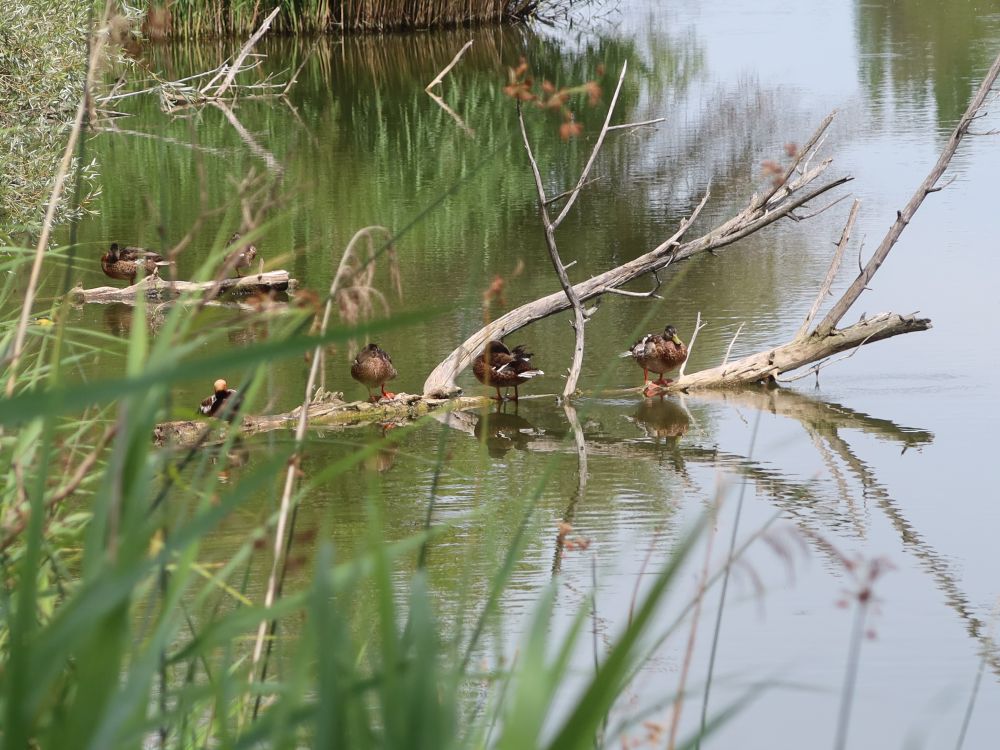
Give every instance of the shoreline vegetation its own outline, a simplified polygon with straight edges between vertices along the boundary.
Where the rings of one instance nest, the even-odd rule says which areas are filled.
[[[3,137],[0,156],[0,236],[36,232],[40,229],[46,203],[52,190],[52,180],[65,145],[68,123],[72,121],[82,94],[86,67],[88,12],[86,2],[71,2],[58,13],[50,13],[31,3],[5,3],[0,13],[0,133]],[[63,196],[73,195],[78,178],[82,192],[78,205],[71,209],[65,197],[59,206],[54,220],[60,223],[81,215],[88,203],[98,195],[95,165],[84,161],[72,166]]]
[[[801,521],[800,536],[842,568],[848,588],[843,602],[855,610],[836,725],[836,748],[846,747],[861,648],[877,606],[876,583],[887,568],[880,559],[851,559],[788,510],[793,500],[810,500],[810,484],[787,482],[754,456],[757,426],[746,455],[721,456],[718,446],[685,445],[675,456],[716,469],[735,467],[736,482],[697,490],[702,510],[690,525],[669,510],[654,537],[626,612],[598,611],[596,556],[592,589],[567,600],[557,579],[539,587],[523,618],[507,610],[507,596],[524,588],[520,573],[542,542],[554,548],[553,575],[567,550],[585,551],[591,540],[573,533],[570,510],[556,526],[542,504],[548,491],[572,509],[587,494],[588,454],[632,459],[647,448],[584,431],[587,404],[566,399],[561,433],[535,431],[490,408],[477,417],[456,412],[431,454],[429,492],[418,484],[393,498],[373,475],[351,504],[364,522],[355,547],[333,545],[343,506],[314,502],[326,487],[344,482],[360,467],[401,449],[435,419],[379,427],[379,438],[321,465],[309,449],[308,414],[322,387],[329,348],[433,318],[448,326],[441,311],[392,312],[386,299],[402,297],[402,279],[393,244],[399,236],[382,227],[359,229],[343,254],[325,298],[313,292],[270,318],[263,298],[259,318],[237,315],[208,324],[197,313],[211,301],[190,291],[163,309],[136,294],[120,375],[74,380],[80,357],[105,350],[113,336],[77,337],[67,296],[35,309],[41,266],[63,258],[46,246],[56,213],[49,212],[36,248],[13,248],[0,289],[0,368],[8,393],[0,404],[0,442],[6,479],[0,490],[0,714],[4,747],[213,748],[299,747],[540,748],[571,750],[662,743],[671,750],[698,744],[764,692],[784,686],[771,678],[741,685],[714,669],[729,574],[758,540],[792,563],[793,544],[768,527],[784,514]],[[277,360],[299,358],[310,365],[300,408],[279,416],[292,435],[249,450],[238,442],[243,425],[223,418],[199,428],[219,443],[164,450],[149,441],[181,383],[205,380],[206,373],[233,372],[246,413],[268,408],[268,372]],[[956,591],[946,565],[933,556],[838,430],[856,429],[904,447],[929,443],[934,435],[805,397],[757,388],[707,396],[801,421],[817,445],[854,475],[874,506],[899,519],[900,537]],[[33,165],[73,218],[81,205],[86,160],[70,161],[76,139],[85,144],[86,101],[74,102],[93,82],[103,41],[67,77],[59,108],[38,118],[57,147]],[[344,13],[354,7],[381,16],[379,30],[475,22],[473,4],[353,3],[289,6],[276,32],[347,29]],[[1000,69],[999,57],[955,137],[851,289],[809,334],[848,243],[854,212],[801,334],[828,337],[872,277],[924,197],[931,192]],[[827,166],[808,166],[826,125],[729,226],[726,245],[767,224],[755,212],[789,211],[841,182],[802,192]],[[160,22],[166,38],[245,33],[276,7],[230,4],[204,8],[178,1]],[[278,202],[270,178],[246,179],[226,202],[206,209],[168,256],[179,255],[209,213],[244,218],[247,243],[274,226]],[[727,554],[713,563],[712,546],[722,502],[741,503],[748,482],[778,507],[756,530],[733,530]],[[552,455],[544,471],[495,490],[489,446],[496,436]],[[691,667],[703,604],[722,582],[703,698],[693,696],[700,665]],[[645,692],[637,677],[668,642],[684,659],[677,682]],[[683,433],[694,419],[681,404],[649,403],[645,423],[667,440]],[[233,250],[224,233],[191,278],[217,292]],[[468,471],[487,479],[475,488],[476,508],[460,515],[447,506],[450,481]],[[650,299],[659,288],[658,269],[690,255],[677,235],[663,243],[652,292],[616,291]],[[202,85],[200,104],[224,105],[250,46],[219,85]],[[462,572],[454,595],[444,596],[435,563],[448,555]],[[414,504],[420,521],[398,528],[384,514],[390,500]],[[252,518],[253,530],[223,549],[219,542],[234,517]],[[486,2],[485,9],[536,15],[540,3]],[[78,114],[57,175],[51,170],[74,106]],[[543,208],[547,203],[526,126],[521,130]],[[586,167],[557,219],[543,225],[551,235],[586,182]],[[232,347],[229,336],[257,323],[262,334]],[[709,697],[713,682],[735,684],[736,698]],[[564,492],[555,470],[566,461],[575,488]],[[26,81],[23,111],[32,111],[38,81]],[[521,78],[511,92],[522,103],[534,96]],[[40,221],[44,189],[24,214]],[[951,595],[955,610],[973,611],[967,597]],[[648,447],[662,475],[663,443]],[[685,701],[702,720],[680,722]],[[558,272],[567,275],[553,241],[550,248]],[[413,24],[388,26],[391,12]],[[984,625],[969,615],[979,642]],[[601,621],[622,621],[604,634]],[[14,283],[32,265],[27,285]],[[609,279],[599,294],[616,293]],[[65,59],[85,54],[77,44]]]
[[[533,21],[552,23],[567,17],[571,9],[588,1],[559,0],[291,0],[281,4],[284,10],[274,21],[273,32],[286,35],[299,35],[333,33],[364,33],[409,30],[421,30],[518,23]],[[247,35],[279,4],[274,0],[259,2],[207,2],[203,0],[179,0],[172,3],[148,2],[142,27],[143,35],[150,40],[188,39]]]

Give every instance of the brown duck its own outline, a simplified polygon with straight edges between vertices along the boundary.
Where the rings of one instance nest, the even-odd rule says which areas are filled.
[[[514,401],[518,400],[518,386],[532,378],[543,375],[543,371],[533,367],[530,360],[533,355],[525,350],[525,345],[518,345],[511,350],[499,340],[491,340],[476,358],[473,365],[473,371],[477,379],[485,385],[496,388],[498,401],[503,401],[499,388],[514,387]]]
[[[662,333],[649,333],[633,345],[628,352],[623,353],[621,357],[632,357],[643,368],[645,389],[646,393],[655,391],[654,385],[667,385],[673,381],[664,379],[664,373],[681,366],[687,358],[688,352],[686,344],[678,337],[676,329],[671,325],[667,325]],[[650,382],[649,377],[650,371],[660,374],[658,380]]]
[[[239,406],[238,393],[236,389],[228,388],[226,380],[220,378],[214,382],[214,390],[213,395],[203,400],[200,405],[199,413],[209,416],[220,416],[225,410],[228,420],[232,418]]]
[[[369,401],[376,402],[380,399],[371,393],[372,388],[380,387],[382,397],[389,399],[393,398],[396,394],[385,391],[384,384],[397,376],[397,372],[388,353],[374,343],[370,344],[359,352],[351,367],[351,376],[369,389]]]
[[[236,271],[237,276],[241,276],[240,269],[249,268],[251,264],[255,259],[257,255],[257,249],[255,244],[249,243],[244,246],[228,254],[226,257],[225,263],[227,268],[232,268]],[[235,232],[226,245],[231,246],[238,244],[242,237],[239,232]]]
[[[138,247],[121,247],[117,242],[111,244],[109,251],[101,256],[101,266],[104,273],[111,278],[128,282],[133,285],[141,265],[146,275],[156,275],[160,267],[169,266],[170,262],[157,253]]]

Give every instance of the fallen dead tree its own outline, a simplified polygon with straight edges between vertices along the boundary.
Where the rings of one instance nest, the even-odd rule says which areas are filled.
[[[487,396],[447,399],[429,399],[417,394],[396,394],[395,398],[383,400],[375,404],[367,402],[345,402],[341,392],[328,392],[320,390],[304,410],[301,405],[289,412],[273,415],[243,416],[238,427],[239,433],[243,438],[266,432],[296,428],[304,416],[304,424],[309,427],[345,428],[381,422],[403,422],[423,416],[433,411],[478,408],[493,403]],[[156,444],[186,447],[201,444],[213,444],[224,438],[227,428],[224,422],[213,420],[182,420],[160,423],[154,429],[153,437]]]
[[[651,297],[661,285],[657,272],[676,262],[707,251],[719,251],[783,218],[800,219],[794,211],[851,179],[847,176],[820,181],[831,161],[826,159],[810,167],[834,115],[830,114],[767,192],[753,195],[738,214],[695,240],[679,242],[709,200],[709,192],[673,235],[641,257],[574,285],[564,283],[562,290],[514,309],[472,334],[433,370],[424,383],[424,394],[436,397],[451,396],[462,392],[454,381],[490,339],[501,339],[516,330],[561,311],[574,307],[577,333],[573,367],[568,374],[574,380],[582,355],[583,338],[580,323],[592,317],[597,307],[582,309],[581,304],[606,294]],[[1000,56],[997,57],[947,142],[934,167],[902,210],[867,264],[821,322],[812,331],[808,329],[832,286],[860,205],[856,201],[816,301],[793,340],[733,362],[680,377],[668,387],[669,391],[727,387],[763,381],[780,381],[782,374],[818,362],[809,372],[817,372],[832,361],[834,355],[901,334],[930,329],[930,319],[895,313],[882,313],[841,329],[836,327],[864,291],[926,196],[945,187],[937,184],[1000,74]],[[647,274],[653,275],[656,284],[650,292],[624,291],[620,287]],[[562,282],[570,265],[562,263],[549,241],[549,251]],[[539,207],[548,241],[555,223],[547,219],[544,200]],[[538,186],[537,168],[526,139],[525,145]],[[566,194],[573,200],[583,183]],[[612,127],[606,123],[601,136]]]
[[[106,286],[87,289],[77,286],[69,292],[70,300],[75,303],[133,303],[138,295],[142,295],[147,299],[154,300],[171,299],[185,293],[213,298],[222,293],[242,295],[264,292],[286,292],[294,289],[298,283],[285,270],[276,270],[238,278],[223,279],[218,281],[198,282],[165,279],[155,275],[146,276],[135,284],[123,288]]]
[[[237,84],[236,79],[239,74],[254,71],[259,73],[265,56],[251,52],[267,31],[281,9],[280,5],[273,9],[234,57],[224,62],[215,69],[176,80],[161,80],[151,69],[144,72],[156,82],[154,86],[137,91],[119,92],[115,90],[96,99],[99,105],[108,105],[123,99],[151,93],[159,93],[163,110],[169,112],[176,112],[188,107],[245,99],[286,95],[294,83],[297,72],[286,82],[279,81],[273,74],[261,75],[253,83]]]

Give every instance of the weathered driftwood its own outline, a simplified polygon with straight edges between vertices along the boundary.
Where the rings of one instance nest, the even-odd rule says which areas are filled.
[[[436,410],[479,408],[489,404],[491,400],[486,396],[449,399],[426,398],[416,394],[399,393],[392,399],[384,399],[377,403],[343,401],[341,393],[320,391],[306,409],[306,426],[313,428],[319,427],[344,428],[380,422],[400,422],[417,418]],[[160,423],[154,429],[154,441],[160,445],[191,446],[199,443],[212,444],[224,437],[227,427],[222,421],[214,420],[183,420]],[[240,436],[248,436],[276,430],[297,428],[304,409],[300,406],[289,412],[274,415],[244,416],[239,425]]]
[[[786,343],[772,349],[756,353],[735,361],[682,376],[664,388],[669,391],[688,391],[698,389],[740,386],[764,381],[779,380],[779,375],[828,358],[841,352],[858,349],[863,345],[909,332],[929,330],[932,326],[929,319],[894,313],[882,313],[843,329],[836,329],[824,336],[812,336]]]
[[[588,319],[587,313],[568,276],[568,266],[561,260],[554,234],[570,211],[586,181],[608,132],[615,107],[627,70],[627,62],[623,66],[602,127],[588,160],[579,177],[575,186],[567,195],[565,204],[554,220],[550,218],[548,207],[549,201],[546,195],[541,174],[532,150],[525,125],[521,103],[517,101],[517,111],[522,138],[534,178],[539,204],[539,210],[548,252],[561,286],[574,313],[573,327],[575,332],[574,354],[563,392],[564,397],[568,398],[575,393],[583,362],[585,338],[585,325]]]
[[[930,320],[886,312],[843,329],[835,328],[864,291],[926,196],[943,188],[938,182],[986,100],[1000,73],[1000,55],[997,56],[927,177],[901,211],[865,267],[812,333],[807,332],[834,280],[857,214],[858,202],[853,207],[824,282],[806,318],[792,341],[731,363],[680,377],[668,389],[677,390],[729,387],[766,380],[773,381],[783,373],[820,361],[811,371],[817,373],[833,355],[901,334],[930,329]],[[709,193],[673,237],[643,256],[567,289],[516,308],[473,334],[434,369],[424,384],[424,393],[437,396],[452,395],[461,392],[453,380],[490,339],[499,339],[513,331],[574,305],[573,297],[583,302],[607,293],[623,293],[618,287],[647,273],[655,274],[658,269],[701,252],[723,248],[786,216],[793,216],[794,209],[850,179],[845,177],[815,186],[811,185],[830,163],[827,159],[811,169],[809,165],[832,119],[829,115],[772,189],[753,197],[739,214],[696,240],[681,244],[677,242],[707,201]]]
[[[289,273],[281,269],[268,272],[210,282],[173,281],[154,275],[148,276],[134,284],[123,288],[107,286],[88,289],[77,286],[70,291],[70,300],[76,303],[130,303],[135,301],[137,295],[142,294],[148,299],[170,299],[184,293],[204,294],[209,292],[213,296],[219,293],[246,294],[271,291],[283,292],[294,289],[298,283],[289,277]]]
[[[750,198],[746,207],[735,216],[699,238],[682,244],[679,240],[694,222],[709,199],[708,191],[688,219],[682,221],[677,231],[653,250],[629,262],[574,285],[572,290],[582,302],[610,293],[623,293],[620,287],[647,274],[652,274],[670,264],[704,252],[721,250],[792,213],[801,206],[851,179],[849,175],[814,185],[832,161],[828,159],[810,169],[809,164],[834,116],[830,114],[821,124],[790,165],[780,184]],[[426,379],[423,390],[425,394],[438,397],[455,395],[462,392],[454,381],[489,340],[501,338],[532,323],[571,307],[571,303],[565,292],[561,290],[510,311],[473,334],[436,367]]]

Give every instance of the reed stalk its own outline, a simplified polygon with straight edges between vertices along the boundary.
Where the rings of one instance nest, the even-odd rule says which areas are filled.
[[[280,14],[274,25],[276,32],[292,35],[327,33],[379,32],[492,25],[523,22],[538,17],[549,19],[566,16],[572,0],[543,0],[527,3],[522,0],[290,0],[280,4],[285,12]],[[239,36],[249,34],[265,15],[279,6],[275,0],[260,2],[206,2],[202,0],[181,0],[171,3],[150,0],[146,31],[149,36],[159,38],[170,36],[178,38]]]

